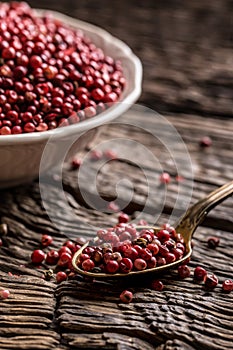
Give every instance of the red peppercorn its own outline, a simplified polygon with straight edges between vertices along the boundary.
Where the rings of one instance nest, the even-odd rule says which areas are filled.
[[[29,63],[32,68],[37,68],[41,66],[42,64],[42,60],[40,56],[34,55],[30,57]]]
[[[176,257],[175,254],[168,252],[170,253],[167,253],[164,257],[166,261],[167,265],[168,264],[172,263],[176,261]]]
[[[122,212],[118,217],[118,222],[121,223],[127,223],[129,220],[129,216],[126,214]]]
[[[1,134],[6,135],[29,132],[41,132],[55,128],[60,125],[60,117],[67,119],[74,111],[79,113],[78,118],[73,118],[68,124],[76,123],[83,119],[92,117],[117,101],[125,85],[121,64],[106,56],[87,38],[71,27],[58,25],[56,19],[44,17],[39,18],[22,2],[18,4],[11,2],[6,9],[2,10],[3,23],[0,29],[2,36],[0,44],[1,55],[4,61],[0,68],[0,73],[4,80],[0,82],[3,90],[1,94],[6,95],[6,89],[19,94],[18,99],[13,102],[13,106],[5,108],[4,113],[8,111],[15,111],[19,113],[19,120],[21,124],[11,125],[1,123],[1,127],[9,127],[1,130]],[[21,119],[21,114],[34,105],[37,109],[36,113],[43,113],[40,124],[46,124],[47,128],[33,121]],[[63,91],[57,95],[62,101],[55,100],[54,90]],[[20,125],[20,130],[8,131],[18,125]],[[41,96],[46,98],[48,102],[42,101]],[[58,107],[61,111],[50,111]],[[80,109],[87,107],[85,112]],[[25,123],[33,123],[26,126]]]
[[[204,136],[200,141],[200,146],[204,148],[209,147],[212,145],[212,141],[210,137],[206,136]]]
[[[59,253],[57,251],[53,250],[52,250],[48,252],[46,256],[45,263],[49,265],[56,265],[59,259]]]
[[[66,280],[67,280],[67,274],[65,272],[61,271],[59,271],[58,273],[57,271],[56,277],[57,283],[60,283]]]
[[[5,289],[4,290],[0,290],[0,297],[1,299],[5,299],[9,298],[10,294],[9,290]]]
[[[157,260],[157,266],[161,266],[166,265],[166,261],[164,257],[158,257]]]
[[[138,256],[139,255],[137,250],[133,247],[128,247],[124,252],[124,257],[127,258],[131,259],[133,262]]]
[[[79,261],[82,263],[84,260],[90,259],[90,256],[87,254],[81,254],[79,257]]]
[[[127,290],[124,290],[120,295],[120,300],[124,303],[130,303],[132,301],[133,297],[133,293]]]
[[[87,246],[83,251],[84,254],[88,254],[90,256],[95,250],[95,248],[93,247]]]
[[[95,266],[95,265],[94,261],[90,259],[87,259],[83,261],[82,265],[82,269],[85,271],[91,271]]]
[[[119,263],[115,260],[109,260],[106,265],[106,272],[113,274],[117,272],[119,268]]]
[[[76,157],[75,156],[72,160],[71,165],[73,170],[75,170],[79,169],[82,164],[82,160]]]
[[[164,285],[162,281],[158,280],[154,280],[153,282],[152,280],[151,287],[152,289],[156,291],[162,291],[164,289]]]
[[[133,268],[133,263],[131,259],[127,258],[123,258],[120,262],[119,264],[120,272],[125,273],[129,273]]]
[[[191,272],[189,267],[186,265],[180,265],[178,268],[178,273],[179,277],[183,279],[186,278],[190,276],[190,272]]]
[[[135,269],[139,271],[144,270],[147,268],[147,265],[146,261],[140,258],[139,258],[134,261],[134,265]]]
[[[205,282],[205,287],[208,289],[212,289],[216,287],[218,283],[218,279],[216,275],[212,274],[207,274]]]
[[[161,245],[159,248],[159,252],[165,259],[165,256],[169,253],[169,249],[164,245]]]
[[[207,275],[207,271],[203,268],[199,266],[197,266],[194,271],[194,278],[198,281],[205,281]]]
[[[160,177],[160,181],[162,184],[166,184],[170,183],[171,179],[169,174],[165,172],[161,174]]]
[[[113,201],[111,202],[109,202],[107,206],[107,209],[114,212],[118,212],[120,209],[120,207]]]
[[[72,255],[65,252],[61,254],[59,259],[57,263],[57,266],[63,267],[67,267],[69,263],[70,263],[72,259]]]
[[[52,244],[53,240],[53,239],[50,235],[44,234],[43,236],[42,234],[41,241],[42,246],[46,247]]]
[[[157,261],[155,257],[153,256],[152,255],[151,259],[147,260],[147,268],[151,269],[149,268],[155,268],[157,264]]]
[[[217,237],[209,237],[207,241],[209,248],[214,249],[219,245],[220,241],[221,240]]]
[[[115,160],[118,159],[118,155],[117,154],[114,150],[109,149],[104,151],[104,155],[107,159],[111,160]]]
[[[103,156],[103,154],[101,150],[92,150],[89,154],[90,159],[93,160],[98,160],[102,158]]]
[[[69,240],[67,241],[63,244],[63,247],[68,247],[69,248],[71,252],[75,252],[76,248],[76,244],[73,242]]]
[[[180,260],[183,256],[183,251],[182,250],[177,248],[173,248],[171,251],[172,254],[173,252],[174,256],[175,254],[176,260]]]
[[[62,246],[59,250],[58,252],[59,254],[59,258],[63,253],[67,253],[71,255],[72,255],[72,251],[66,246]]]
[[[43,262],[46,256],[46,254],[41,250],[34,250],[32,254],[31,255],[31,260],[33,264],[39,264]]]
[[[143,248],[140,253],[140,257],[144,260],[146,261],[151,259],[152,258],[152,254],[150,250],[146,248]]]
[[[157,235],[157,237],[161,242],[165,242],[165,241],[169,240],[170,236],[170,234],[167,230],[163,229],[163,230],[158,231],[156,235]]]
[[[227,292],[231,292],[233,289],[233,281],[229,279],[225,280],[222,284],[222,287],[223,291]]]

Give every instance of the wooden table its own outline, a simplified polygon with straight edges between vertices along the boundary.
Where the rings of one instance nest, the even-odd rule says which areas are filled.
[[[117,223],[117,214],[94,210],[90,202],[84,200],[77,184],[77,171],[70,171],[70,166],[66,163],[62,179],[69,209],[62,200],[59,186],[61,179],[55,174],[49,174],[42,184],[35,182],[26,186],[1,191],[1,222],[8,224],[8,234],[3,237],[3,246],[0,251],[0,286],[11,290],[10,298],[0,302],[0,349],[7,349],[143,349],[171,350],[180,349],[203,349],[220,350],[233,348],[233,323],[232,294],[222,293],[221,284],[224,279],[233,277],[232,197],[212,211],[196,233],[194,239],[194,250],[190,266],[192,270],[199,264],[218,276],[220,283],[214,291],[206,291],[203,286],[194,283],[192,276],[180,281],[175,270],[161,277],[165,286],[162,292],[153,291],[150,287],[152,277],[121,282],[90,282],[77,277],[72,280],[60,284],[42,279],[43,273],[29,265],[31,250],[38,248],[42,232],[54,236],[54,247],[59,247],[67,236],[72,239],[81,234],[88,237],[93,233],[89,225],[100,227]],[[134,219],[142,209],[146,219],[153,224],[157,213],[155,206],[165,200],[159,220],[160,224],[169,220],[179,189],[183,200],[177,208],[176,215],[182,212],[190,199],[190,192],[193,187],[192,203],[220,185],[232,179],[232,139],[233,125],[232,118],[233,84],[232,61],[232,0],[192,1],[105,1],[47,1],[29,1],[33,6],[51,8],[99,25],[128,43],[143,62],[144,70],[143,92],[139,103],[159,112],[165,119],[159,119],[141,107],[137,111],[133,108],[118,120],[122,126],[122,137],[138,143],[138,157],[120,141],[114,141],[113,148],[120,154],[132,159],[121,159],[110,162],[100,169],[97,182],[100,194],[108,201],[114,200],[116,195],[116,183],[127,176],[129,182],[123,182],[117,201],[122,205],[128,204],[124,210]],[[166,130],[160,127],[161,120],[172,123],[184,142],[191,157],[193,174],[185,166],[178,169],[185,178],[179,184],[175,179],[177,170],[170,154],[154,135],[159,132],[167,137]],[[89,147],[98,146],[101,142],[119,138],[119,126],[110,125],[102,129],[98,138]],[[127,305],[119,302],[119,293],[126,288],[131,288],[134,293],[134,301]],[[172,180],[168,186],[166,196],[158,180],[161,170],[170,172]],[[211,235],[220,237],[220,245],[215,251],[207,248],[207,237]],[[205,149],[199,147],[200,138],[207,135],[212,138],[213,146]],[[172,142],[172,153],[184,155],[184,143]],[[43,206],[40,191],[47,194],[51,222]],[[97,198],[90,183],[85,192],[93,202]],[[148,195],[147,179],[151,182],[152,196],[145,206]],[[152,157],[143,157],[140,148],[143,144]],[[89,163],[91,175],[99,166],[99,162]],[[130,189],[129,181],[133,184],[134,194],[129,202]],[[143,123],[144,128],[150,128],[151,134],[138,128]],[[83,157],[89,152],[86,148],[78,157]],[[142,168],[146,169],[146,178],[143,174]]]

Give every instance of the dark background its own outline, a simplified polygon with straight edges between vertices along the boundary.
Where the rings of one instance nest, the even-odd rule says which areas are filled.
[[[233,9],[233,0],[195,0],[191,1],[179,0],[148,0],[144,1],[94,0],[84,0],[36,1],[30,0],[30,5],[37,8],[43,8],[55,10],[92,23],[104,28],[127,43],[140,58],[144,67],[144,74],[143,93],[139,101],[159,111],[169,111],[215,115],[220,113],[228,116],[232,114],[232,105],[229,100],[233,99],[232,90],[233,75],[232,70],[232,53],[233,23],[232,15]]]

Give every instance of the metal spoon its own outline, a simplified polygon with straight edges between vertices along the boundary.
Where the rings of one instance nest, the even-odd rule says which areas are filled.
[[[136,275],[150,273],[159,273],[164,272],[179,265],[190,257],[192,253],[191,241],[193,234],[198,226],[204,219],[208,212],[228,197],[232,195],[233,191],[233,181],[228,183],[217,189],[204,198],[200,200],[195,204],[189,208],[186,212],[178,221],[174,226],[177,232],[183,236],[186,249],[185,254],[181,259],[169,264],[139,271],[132,271],[126,274],[122,273],[108,274],[110,273],[100,273],[88,272],[84,271],[78,267],[77,262],[80,255],[84,249],[88,246],[90,242],[88,242],[80,249],[74,254],[72,261],[73,266],[76,271],[81,274],[87,276],[97,278],[107,278],[107,279],[119,277],[126,277],[130,275]],[[155,232],[161,229],[157,227],[139,226],[138,229],[148,229],[152,228]],[[92,242],[95,242],[95,238]]]

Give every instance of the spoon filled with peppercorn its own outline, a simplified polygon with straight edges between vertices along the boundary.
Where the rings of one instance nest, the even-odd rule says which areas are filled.
[[[126,277],[125,276],[149,273],[159,273],[164,272],[188,261],[192,253],[191,241],[193,234],[198,226],[204,219],[208,212],[233,193],[233,180],[212,192],[192,206],[187,211],[177,222],[173,227],[168,224],[163,225],[163,227],[141,226],[136,226],[135,224],[122,222],[111,228],[107,229],[99,230],[96,237],[82,246],[74,255],[72,261],[73,266],[77,273],[91,277],[100,278]]]

